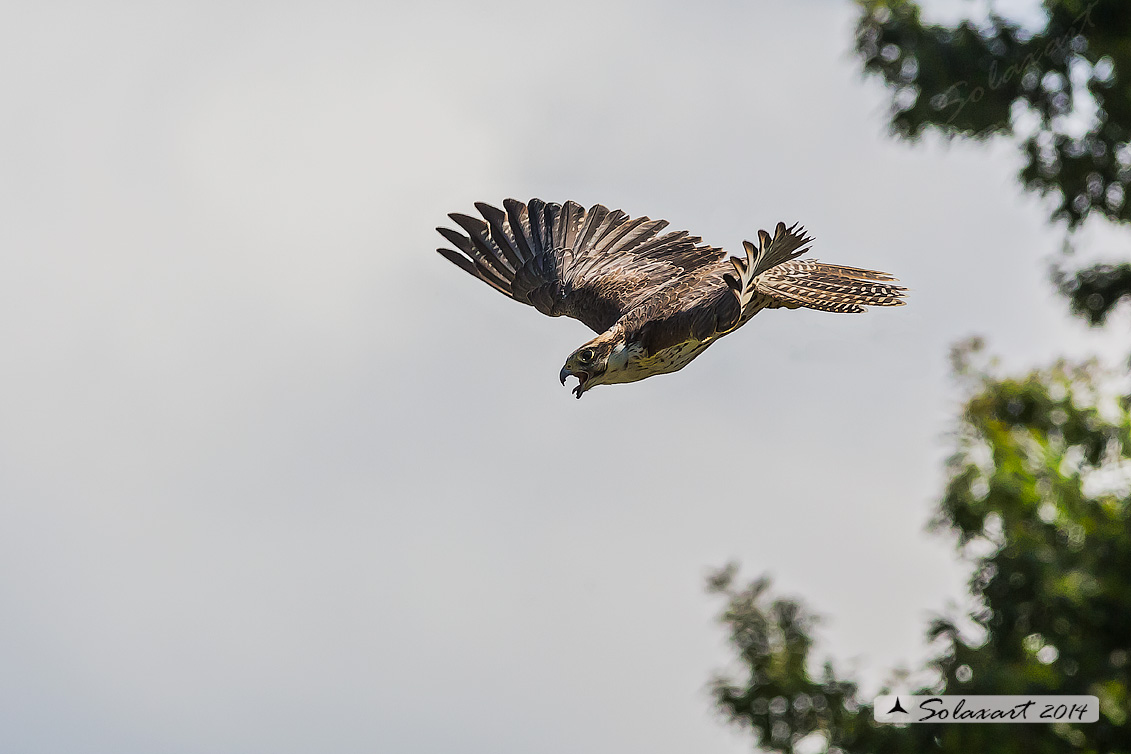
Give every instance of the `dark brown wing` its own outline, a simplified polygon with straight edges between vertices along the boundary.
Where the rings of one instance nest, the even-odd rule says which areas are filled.
[[[653,355],[670,347],[693,340],[702,343],[707,343],[734,329],[743,310],[724,279],[725,272],[732,268],[721,260],[710,267],[699,270],[669,284],[632,309],[621,321],[629,341],[635,341],[644,346],[647,355]]]
[[[449,216],[465,233],[443,228],[436,229],[459,251],[443,248],[437,250],[456,265],[515,300],[530,305],[550,316],[568,316],[579,320],[600,334],[626,314],[663,292],[664,300],[677,295],[681,279],[692,285],[703,279],[702,271],[718,268],[724,257],[723,250],[699,244],[701,240],[684,231],[661,234],[668,222],[644,217],[630,219],[626,213],[597,204],[587,210],[573,201],[562,205],[532,199],[526,204],[507,198],[504,211],[480,202],[475,205],[483,219],[455,213]]]

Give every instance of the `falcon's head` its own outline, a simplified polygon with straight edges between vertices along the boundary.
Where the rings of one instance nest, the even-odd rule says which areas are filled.
[[[614,373],[622,366],[614,355],[624,350],[624,343],[619,333],[613,335],[606,333],[582,346],[569,356],[559,375],[563,386],[568,376],[578,377],[579,383],[573,390],[578,400],[585,391],[598,384],[617,381]]]

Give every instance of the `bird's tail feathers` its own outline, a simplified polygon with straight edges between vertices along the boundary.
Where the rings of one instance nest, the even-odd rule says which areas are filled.
[[[817,310],[844,313],[857,313],[865,311],[865,306],[903,306],[907,288],[892,284],[899,281],[883,272],[823,263],[813,260],[799,260],[784,263],[761,275],[756,282],[757,290],[781,302],[781,306],[792,308],[804,307]]]

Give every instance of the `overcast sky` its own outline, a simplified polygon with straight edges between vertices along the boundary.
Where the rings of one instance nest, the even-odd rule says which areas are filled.
[[[6,752],[161,752],[672,753],[749,751],[749,741],[713,719],[706,683],[730,658],[703,577],[732,559],[824,614],[819,650],[875,687],[896,667],[921,664],[929,615],[962,598],[965,573],[946,541],[922,532],[939,494],[958,395],[947,374],[948,347],[976,333],[1018,370],[1063,354],[1119,353],[1119,347],[1066,316],[1046,277],[1064,233],[1046,224],[1043,203],[1014,186],[1019,158],[1012,144],[898,144],[886,136],[882,86],[861,79],[852,52],[853,7],[831,0],[750,3],[26,3],[8,8],[0,42],[0,548],[0,749]],[[767,311],[681,372],[626,386],[598,387],[577,402],[556,377],[565,357],[591,335],[579,322],[548,319],[497,294],[434,254],[446,213],[509,197],[599,203],[668,220],[730,250],[780,220],[804,222],[821,260],[892,271],[913,289],[909,307],[846,317],[807,311]],[[1097,224],[1080,239],[1102,255],[1127,239]]]

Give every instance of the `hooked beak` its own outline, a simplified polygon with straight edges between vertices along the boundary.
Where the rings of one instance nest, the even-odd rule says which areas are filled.
[[[571,376],[577,377],[579,381],[577,386],[573,390],[575,395],[579,400],[585,389],[585,385],[590,376],[587,372],[581,371],[576,372],[564,366],[560,373],[560,380],[562,385],[565,385],[566,379]]]

